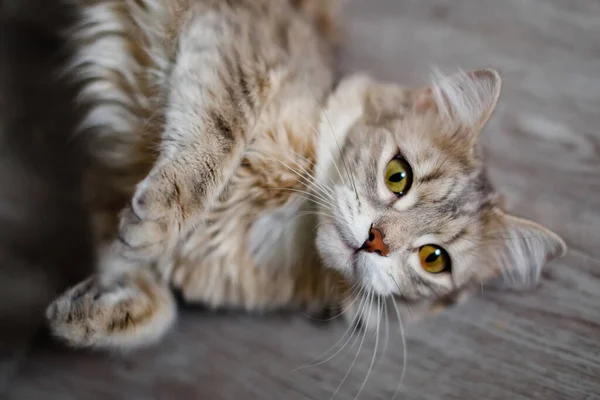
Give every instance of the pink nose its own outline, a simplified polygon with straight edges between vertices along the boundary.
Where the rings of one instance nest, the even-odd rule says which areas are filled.
[[[364,243],[360,249],[371,253],[375,253],[381,256],[387,256],[389,253],[389,249],[383,241],[383,237],[381,231],[375,228],[371,227],[369,233],[369,237]]]

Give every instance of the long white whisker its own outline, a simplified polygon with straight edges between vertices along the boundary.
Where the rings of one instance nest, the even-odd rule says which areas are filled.
[[[317,98],[312,91],[312,90],[307,84],[307,86],[313,95],[322,112],[322,114],[326,121],[330,129],[332,136],[333,137],[339,152],[341,161],[344,166],[349,177],[358,202],[360,202],[353,175],[351,174],[343,155],[342,151],[336,136],[332,125],[326,113],[324,107],[320,103]],[[340,178],[342,177],[338,169],[338,174],[340,174]],[[335,165],[335,162],[332,155],[332,159]]]
[[[328,182],[331,186],[335,186],[335,184],[332,178],[333,177],[327,176]],[[319,137],[320,137],[320,134],[316,128],[311,125],[310,127],[315,134]],[[309,150],[310,152],[313,156],[315,160],[318,160],[318,158],[314,151],[310,150]],[[321,182],[324,184],[326,184],[326,182]],[[331,157],[331,154],[330,155]]]
[[[299,189],[291,188],[273,188],[273,190],[278,190],[291,191],[302,194],[304,198],[330,210],[330,211],[334,211],[333,204],[329,202],[326,202],[324,199],[320,198],[313,193],[304,191]]]
[[[354,298],[351,303],[344,308],[337,314],[331,317],[324,320],[322,321],[328,321],[339,318],[341,316],[350,309],[351,306],[355,303],[357,299],[359,299],[363,290],[359,285],[355,284],[354,283],[352,292],[345,297],[351,297],[355,297]],[[357,292],[359,292],[358,294],[357,296]]]
[[[402,371],[399,384],[398,385],[391,400],[395,400],[396,397],[403,383],[406,371],[407,365],[407,352],[406,339],[403,325],[400,313],[397,305],[394,299],[392,299],[393,301],[392,303],[394,306],[399,323],[400,330],[403,349],[403,364]]]
[[[332,161],[337,172],[337,173],[345,187],[346,185],[345,181],[344,179],[335,160],[335,158],[333,154],[330,154],[331,158],[331,162]],[[313,127],[311,127],[316,134],[320,137],[320,132],[316,129]],[[321,109],[324,115],[324,113],[323,108],[321,108]],[[335,139],[335,134],[334,137]],[[340,152],[341,154],[341,149]]]
[[[367,315],[367,319],[366,324],[363,328],[363,335],[359,347],[355,356],[348,370],[344,376],[342,380],[329,400],[332,400],[337,394],[353,368],[359,355],[366,336],[368,326],[371,312],[368,312]],[[369,307],[368,311],[372,308],[373,296],[373,292],[370,291],[369,294],[370,300]]]
[[[300,164],[296,160],[292,159],[289,155],[287,155],[288,159],[295,163],[304,173],[312,178],[312,182],[315,188],[317,188],[326,196],[333,198],[333,190],[327,187],[315,177],[312,173],[308,171]],[[294,154],[298,157],[304,158],[307,162],[313,163],[307,159],[303,156],[292,150],[289,151]]]
[[[283,190],[294,191],[305,194],[305,195],[312,196],[315,198],[320,200],[326,203],[326,204],[333,205],[333,203],[331,200],[311,191],[302,189],[294,188],[288,188],[272,187],[267,189],[272,190]]]
[[[310,190],[312,190],[314,186],[313,181],[309,179],[298,171],[282,161],[272,155],[258,150],[253,150],[267,156],[284,166],[294,173],[300,178],[306,182],[304,182],[298,181]]]
[[[350,290],[350,293],[346,296],[347,298],[354,297],[354,300],[339,313],[329,318],[325,319],[319,319],[319,321],[330,321],[334,319],[338,318],[342,315],[349,309],[359,296],[355,296],[356,292],[362,291],[361,287],[357,283],[353,284]],[[310,317],[308,314],[304,314],[309,317]]]
[[[382,359],[384,358],[387,353],[387,349],[389,341],[389,318],[387,304],[387,298],[382,301],[384,309],[383,314],[385,318],[385,334],[384,345],[382,353]]]
[[[377,326],[375,334],[375,345],[372,358],[366,375],[357,394],[354,398],[354,400],[358,399],[367,382],[375,362],[377,354],[379,338],[379,333],[381,313],[381,308],[380,304],[381,300],[378,296],[377,299]]]
[[[308,367],[314,367],[325,363],[329,361],[339,354],[347,345],[352,338],[353,338],[358,326],[357,320],[360,314],[361,313],[357,313],[357,314],[342,336],[336,343],[315,359],[310,363],[298,368],[294,371]],[[325,359],[315,362],[317,359],[322,357],[337,347],[344,339],[348,335],[348,331],[350,334],[346,340],[337,351]],[[359,305],[359,311],[362,307],[364,301],[366,301],[366,297],[358,296],[361,297],[361,302]],[[350,332],[351,327],[352,331]],[[362,295],[362,289],[361,292]]]
[[[400,295],[403,295],[402,290],[398,282],[395,277],[391,274],[388,274],[394,282],[399,291]],[[410,307],[407,302],[407,307],[411,318],[413,317],[411,308]],[[396,302],[395,301],[395,300],[392,296],[392,301]]]

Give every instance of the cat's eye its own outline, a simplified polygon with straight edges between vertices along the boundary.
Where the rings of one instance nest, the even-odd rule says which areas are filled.
[[[385,174],[385,181],[386,185],[392,192],[398,196],[404,196],[408,191],[412,183],[412,170],[408,162],[401,157],[398,156],[394,158],[387,164]]]
[[[427,272],[434,274],[445,272],[450,272],[451,268],[451,262],[448,253],[442,248],[436,245],[428,244],[419,248],[419,257],[421,265]]]

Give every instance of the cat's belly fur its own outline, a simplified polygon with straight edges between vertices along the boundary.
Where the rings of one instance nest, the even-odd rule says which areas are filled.
[[[186,300],[192,302],[197,301],[216,307],[224,305],[255,310],[276,308],[288,305],[310,306],[309,302],[315,299],[325,299],[332,290],[327,287],[331,272],[325,271],[321,266],[314,244],[316,220],[314,207],[307,194],[298,191],[310,192],[308,185],[314,162],[314,132],[311,127],[317,124],[318,112],[311,118],[304,113],[292,116],[284,122],[267,124],[246,155],[221,200],[204,215],[205,224],[197,228],[181,245],[167,267],[174,286],[182,291]],[[282,110],[270,114],[281,116]],[[321,296],[315,296],[315,292],[321,292]]]

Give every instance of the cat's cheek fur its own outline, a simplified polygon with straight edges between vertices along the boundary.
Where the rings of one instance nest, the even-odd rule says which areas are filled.
[[[334,226],[329,223],[321,223],[318,230],[316,238],[317,249],[324,264],[328,267],[337,270],[349,279],[354,279],[355,275],[353,266],[354,260],[354,251],[344,244],[343,240],[339,235]]]

